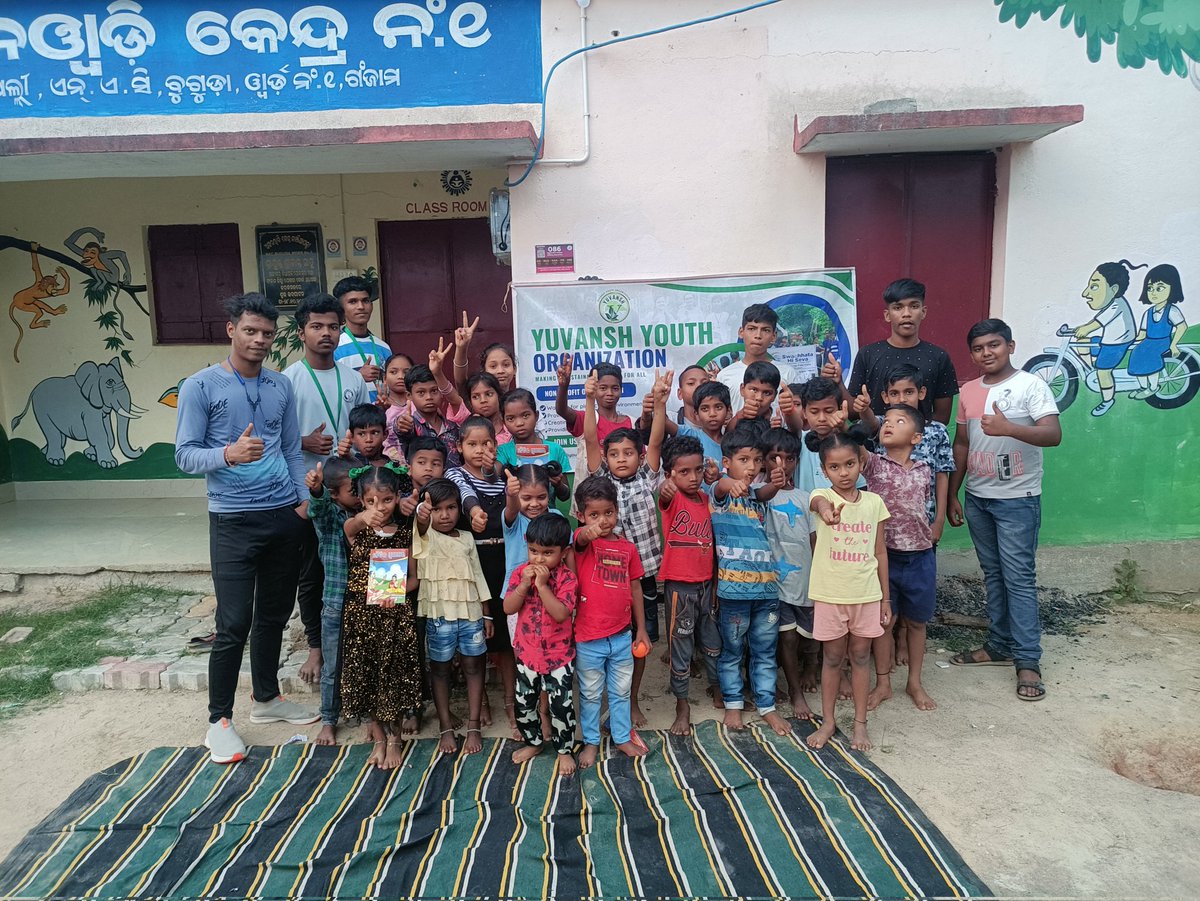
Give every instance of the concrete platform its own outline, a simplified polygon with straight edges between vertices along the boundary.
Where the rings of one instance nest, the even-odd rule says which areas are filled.
[[[208,593],[212,590],[210,572],[207,505],[205,498],[127,498],[101,499],[18,501],[0,504],[0,607],[19,593],[25,602],[40,597],[48,599],[72,599],[113,581],[137,580]]]

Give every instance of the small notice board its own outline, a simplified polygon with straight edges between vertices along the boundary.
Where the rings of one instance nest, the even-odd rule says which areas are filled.
[[[293,309],[306,295],[326,291],[326,282],[322,251],[324,246],[319,224],[285,226],[259,226],[255,229],[257,257],[261,290],[276,306],[285,309]]]

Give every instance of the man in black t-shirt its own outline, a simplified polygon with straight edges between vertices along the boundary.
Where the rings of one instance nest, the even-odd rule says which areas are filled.
[[[892,333],[887,339],[862,347],[855,358],[848,388],[851,398],[859,394],[865,384],[871,399],[872,410],[881,417],[885,407],[882,396],[888,385],[888,376],[893,369],[902,364],[912,365],[919,371],[928,390],[926,398],[921,403],[921,413],[945,424],[949,424],[954,398],[958,393],[958,383],[953,363],[945,350],[931,343],[921,341],[919,335],[920,325],[926,315],[925,285],[908,278],[897,280],[888,285],[883,295],[886,306],[885,319],[891,326]]]

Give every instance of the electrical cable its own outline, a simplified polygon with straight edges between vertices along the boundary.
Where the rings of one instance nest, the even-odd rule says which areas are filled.
[[[541,102],[541,121],[538,140],[533,156],[522,175],[514,181],[506,180],[504,184],[506,188],[513,188],[523,183],[537,164],[544,145],[547,114],[547,99],[549,87],[555,72],[560,65],[576,56],[613,45],[722,19],[751,11],[780,2],[780,0],[760,0],[760,2],[709,16],[629,35],[622,36],[574,50],[556,61],[547,73],[543,88],[543,98]]]

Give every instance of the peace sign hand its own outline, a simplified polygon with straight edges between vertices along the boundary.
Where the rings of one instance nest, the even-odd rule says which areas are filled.
[[[438,338],[438,347],[435,349],[431,348],[429,352],[429,368],[432,374],[437,375],[441,370],[446,357],[454,347],[451,343],[443,347],[443,339],[440,335]]]
[[[480,317],[477,315],[472,323],[468,324],[468,315],[466,311],[463,311],[462,317],[462,326],[455,329],[454,341],[456,347],[465,347],[471,343],[476,329],[480,321]]]
[[[556,370],[557,378],[559,387],[564,389],[569,386],[573,369],[572,355],[568,354],[563,354],[559,365]]]

